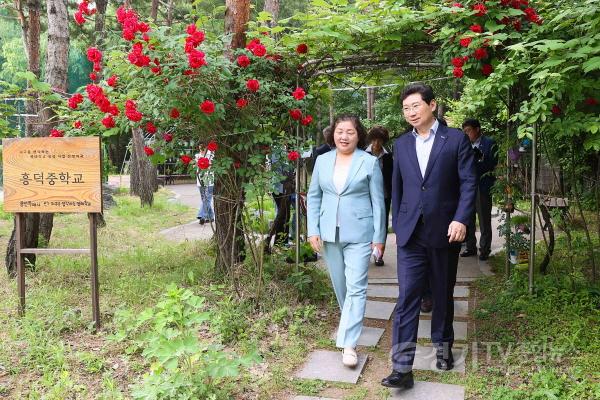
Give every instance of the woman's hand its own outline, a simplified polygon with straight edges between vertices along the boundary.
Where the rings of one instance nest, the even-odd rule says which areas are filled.
[[[371,247],[372,250],[376,248],[378,249],[380,257],[381,259],[383,256],[385,247],[383,243],[373,243],[372,242]]]
[[[322,243],[320,236],[317,235],[313,236],[307,237],[312,248],[315,252],[319,252],[321,251]]]

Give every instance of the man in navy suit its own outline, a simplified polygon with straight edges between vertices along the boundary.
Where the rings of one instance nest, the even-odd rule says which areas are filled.
[[[479,260],[487,260],[491,250],[492,232],[491,219],[492,199],[490,191],[496,179],[493,172],[498,162],[496,144],[494,140],[482,134],[480,123],[477,119],[466,119],[462,125],[463,130],[468,136],[473,148],[476,168],[478,188],[476,198],[476,211],[479,222],[480,231],[479,250]],[[475,235],[476,225],[476,220],[474,213],[467,228],[466,250],[460,254],[463,257],[473,256],[477,254],[477,243]]]
[[[393,319],[392,363],[394,372],[380,382],[386,387],[409,388],[413,386],[412,367],[415,355],[420,307],[425,281],[429,280],[433,301],[431,328],[432,341],[436,349],[436,367],[444,371],[453,368],[452,348],[454,337],[452,324],[454,315],[453,295],[460,245],[466,234],[466,227],[474,210],[476,179],[472,148],[466,135],[459,130],[441,125],[434,116],[437,106],[432,88],[419,82],[404,88],[401,98],[404,116],[413,129],[397,139],[394,145],[394,162],[392,188],[392,221],[397,243],[397,264],[399,287],[399,296]]]

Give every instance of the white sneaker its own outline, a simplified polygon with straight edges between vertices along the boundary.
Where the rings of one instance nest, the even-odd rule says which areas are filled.
[[[342,362],[344,366],[353,368],[354,366],[355,368],[358,363],[358,357],[356,351],[351,347],[346,347],[343,349],[342,358]]]

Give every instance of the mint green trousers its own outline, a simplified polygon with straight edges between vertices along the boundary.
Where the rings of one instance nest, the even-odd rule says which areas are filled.
[[[336,341],[336,346],[340,348],[349,347],[355,347],[362,330],[364,316],[366,305],[366,296],[368,281],[368,267],[371,254],[371,243],[340,243],[336,233],[336,242],[323,242],[323,256],[326,262],[339,306],[341,310],[341,314]]]

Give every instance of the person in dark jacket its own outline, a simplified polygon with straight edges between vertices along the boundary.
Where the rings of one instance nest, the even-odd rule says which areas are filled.
[[[373,126],[368,133],[368,140],[369,144],[365,151],[370,154],[378,158],[379,165],[382,171],[384,187],[385,217],[385,223],[386,237],[389,223],[389,216],[391,201],[392,184],[393,162],[393,154],[384,147],[389,142],[389,132],[385,127],[379,126]],[[381,255],[375,259],[375,266],[384,266],[383,256]]]
[[[496,179],[493,172],[498,162],[497,153],[497,147],[495,141],[491,138],[484,135],[481,130],[480,122],[476,119],[467,119],[462,125],[463,130],[468,137],[472,145],[474,154],[477,176],[478,189],[476,199],[476,213],[479,220],[480,235],[479,246],[479,260],[487,260],[491,251],[492,231],[491,218],[492,202],[491,189]],[[467,228],[466,246],[466,250],[461,253],[462,257],[473,256],[477,254],[477,243],[475,234],[476,228],[476,220],[474,212]]]

